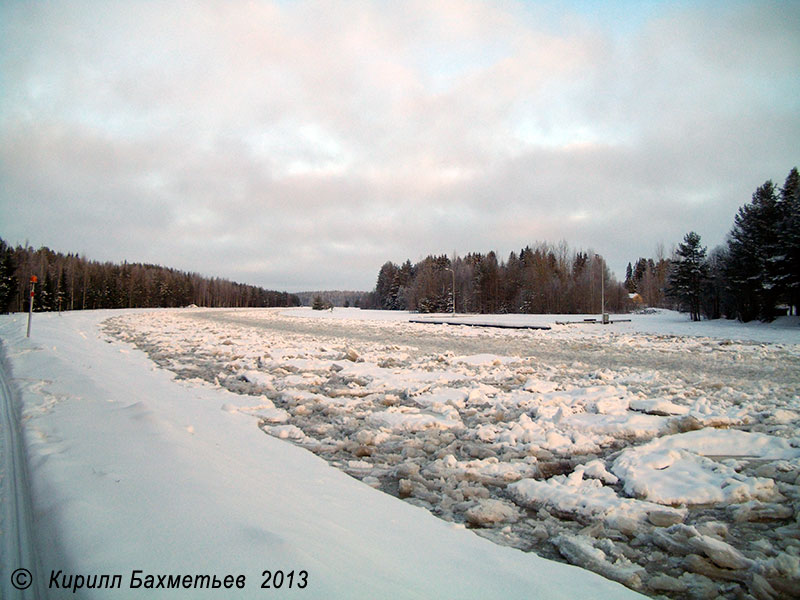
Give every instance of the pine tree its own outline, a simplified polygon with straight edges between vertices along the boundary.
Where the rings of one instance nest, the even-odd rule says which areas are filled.
[[[708,266],[705,261],[706,253],[706,248],[700,246],[700,236],[694,232],[688,232],[684,238],[683,242],[679,244],[669,277],[668,294],[680,302],[681,307],[689,312],[693,321],[699,321],[703,287],[708,277]]]

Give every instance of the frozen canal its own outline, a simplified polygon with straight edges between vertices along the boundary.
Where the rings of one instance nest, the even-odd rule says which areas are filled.
[[[407,323],[408,314],[343,311],[197,310],[125,314],[106,321],[105,332],[145,350],[158,365],[200,385],[220,386],[252,398],[251,406],[226,406],[222,409],[249,413],[264,432],[308,449],[364,483],[423,507],[445,520],[463,523],[495,542],[576,564],[653,596],[791,598],[800,585],[800,334],[791,330],[683,324],[675,313],[636,316],[631,324],[554,326],[550,331],[486,329]],[[555,317],[530,318],[552,325]],[[512,323],[527,317],[505,316]]]

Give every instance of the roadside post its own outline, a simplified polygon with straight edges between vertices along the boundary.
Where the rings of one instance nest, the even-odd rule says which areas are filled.
[[[30,280],[31,287],[30,288],[30,293],[29,314],[27,326],[27,333],[26,337],[30,338],[31,329],[32,311],[33,313],[34,293],[35,285],[38,281],[38,279],[34,274]]]

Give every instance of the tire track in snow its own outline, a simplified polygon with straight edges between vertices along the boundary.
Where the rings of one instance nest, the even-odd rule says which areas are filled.
[[[10,371],[3,346],[0,341],[0,416],[3,420],[0,435],[2,446],[2,480],[0,484],[2,491],[3,517],[1,533],[3,538],[2,553],[2,567],[0,575],[0,597],[8,599],[37,599],[43,597],[40,587],[40,570],[33,542],[33,535],[29,479],[23,439],[20,430],[16,398],[9,384],[9,375]],[[17,590],[11,583],[11,573],[18,568],[25,568],[33,573],[33,579],[30,587],[25,590]]]

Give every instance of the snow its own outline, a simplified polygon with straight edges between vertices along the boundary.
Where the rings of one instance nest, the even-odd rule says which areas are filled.
[[[438,428],[445,429],[463,426],[457,412],[453,411],[440,415],[409,407],[391,407],[385,411],[375,412],[366,420],[372,425],[385,426],[393,430],[400,430],[410,432],[420,431],[431,428]]]
[[[753,322],[747,323],[723,319],[692,322],[686,314],[656,308],[655,313],[611,315],[609,319],[620,321],[613,324],[615,335],[636,333],[667,336],[700,336],[718,339],[788,344],[797,344],[800,340],[800,318],[793,316],[779,317],[770,323]],[[337,308],[333,311],[317,311],[304,307],[284,311],[285,316],[332,320],[359,320],[375,323],[406,322],[409,317],[437,319],[445,318],[449,321],[476,322],[489,322],[507,325],[534,326],[549,326],[556,332],[579,328],[593,330],[592,335],[604,335],[603,326],[582,324],[583,319],[598,319],[599,315],[554,315],[542,314],[468,315],[457,314],[454,320],[450,314],[412,315],[404,311],[372,311],[353,308]],[[556,321],[581,323],[576,325],[558,326]],[[631,322],[620,322],[628,318]]]
[[[654,415],[666,416],[671,415],[684,415],[689,413],[689,407],[676,404],[666,399],[659,398],[653,399],[635,399],[631,401],[629,405],[631,409]]]
[[[280,591],[307,598],[417,598],[440,597],[479,598],[617,598],[637,596],[634,592],[587,571],[496,544],[349,477],[310,452],[260,431],[253,416],[279,416],[263,398],[233,393],[221,387],[190,378],[179,380],[127,343],[109,338],[98,329],[103,320],[123,314],[136,319],[160,319],[163,311],[95,312],[34,315],[33,338],[25,340],[23,315],[0,317],[0,333],[11,372],[6,374],[21,410],[19,423],[3,422],[5,439],[10,427],[20,427],[31,483],[33,539],[40,563],[33,576],[46,587],[51,570],[80,574],[123,574],[123,590],[80,590],[79,598],[142,598],[141,590],[126,589],[133,568],[148,574],[244,574],[248,583],[235,597],[263,597],[262,570],[308,571],[308,588]],[[473,512],[477,520],[511,518],[510,508],[487,502]],[[220,591],[147,590],[146,597],[220,597]],[[20,565],[5,560],[0,577],[4,599],[16,597],[8,573]],[[3,522],[4,547],[14,523]],[[3,501],[14,485],[3,477]],[[221,351],[224,346],[212,345],[194,355]],[[292,435],[287,425],[273,425],[281,434]],[[176,333],[168,327],[160,330],[168,338]]]
[[[699,504],[745,502],[752,500],[771,500],[777,496],[778,490],[773,478],[748,477],[738,473],[734,467],[712,460],[708,456],[737,458],[792,459],[800,466],[800,448],[785,439],[764,434],[733,430],[706,429],[663,437],[638,447],[626,449],[613,463],[611,471],[623,481],[626,493],[662,504]]]
[[[468,522],[474,525],[481,526],[492,525],[504,522],[512,522],[517,520],[519,516],[519,510],[516,506],[500,500],[492,499],[479,499],[477,505],[467,511],[466,515]]]
[[[532,507],[544,506],[565,513],[569,513],[582,517],[590,517],[607,522],[613,527],[623,519],[630,519],[635,527],[644,523],[652,512],[664,513],[667,509],[674,517],[675,521],[682,521],[686,514],[686,510],[668,509],[658,504],[620,497],[613,489],[597,479],[585,479],[586,470],[577,469],[568,476],[558,475],[543,482],[532,479],[524,479],[508,486],[509,493],[522,505]]]
[[[313,588],[282,590],[312,597],[622,597],[634,593],[609,579],[651,594],[672,588],[720,595],[731,580],[713,569],[745,569],[750,581],[769,586],[798,574],[800,483],[800,330],[790,318],[768,325],[691,321],[667,310],[608,325],[554,323],[581,320],[575,316],[518,315],[480,316],[481,321],[552,326],[551,330],[488,329],[408,322],[409,313],[349,309],[233,310],[193,309],[35,314],[33,339],[24,339],[24,315],[0,316],[0,333],[11,370],[9,377],[31,480],[34,543],[40,555],[38,572],[129,573],[133,568],[152,573],[243,573],[249,585],[239,597],[256,596],[263,569],[306,570]],[[595,571],[607,579],[515,549],[534,549]],[[643,569],[653,552],[664,554],[663,567],[680,578]],[[705,511],[710,504],[724,523],[712,527]],[[13,497],[5,476],[3,500]],[[13,424],[5,417],[4,443]],[[753,523],[775,524],[765,532]]]

